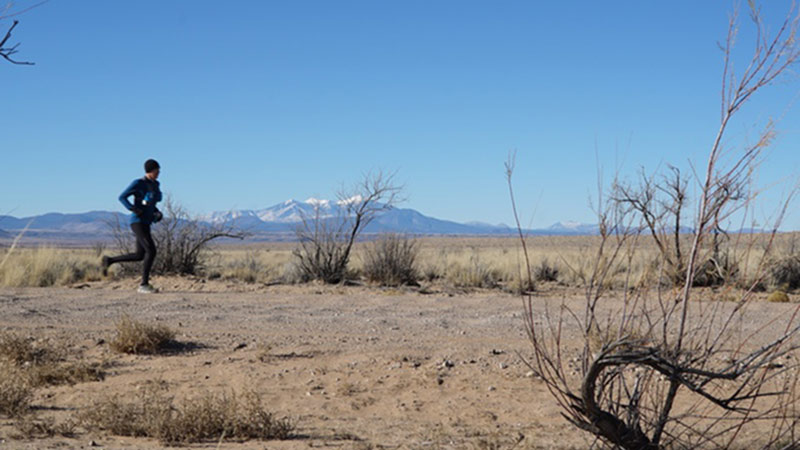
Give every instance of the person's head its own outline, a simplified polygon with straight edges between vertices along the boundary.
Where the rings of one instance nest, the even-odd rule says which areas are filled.
[[[152,180],[156,180],[158,178],[160,171],[160,166],[158,162],[153,159],[148,159],[144,165],[145,172],[147,177]]]

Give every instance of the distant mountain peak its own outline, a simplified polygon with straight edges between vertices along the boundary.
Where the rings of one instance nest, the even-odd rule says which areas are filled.
[[[311,198],[306,199],[304,203],[317,207],[329,207],[331,203],[330,200],[322,199],[318,199],[313,197],[309,197]]]
[[[587,225],[577,221],[559,221],[550,226],[549,228],[554,229],[576,229],[581,227]]]

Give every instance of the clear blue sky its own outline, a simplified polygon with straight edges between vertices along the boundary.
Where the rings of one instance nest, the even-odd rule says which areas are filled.
[[[0,212],[20,217],[52,211],[120,210],[116,196],[134,178],[141,175],[143,161],[151,156],[162,162],[162,187],[194,212],[265,207],[290,198],[332,197],[340,184],[357,180],[364,171],[381,168],[395,170],[407,189],[407,206],[443,219],[512,223],[502,165],[510,149],[519,151],[516,187],[526,222],[539,227],[561,220],[594,221],[587,199],[595,190],[598,160],[608,178],[617,167],[624,175],[666,164],[703,166],[719,122],[719,96],[722,55],[716,44],[724,37],[732,1],[434,1],[51,1],[22,15],[12,40],[21,42],[19,58],[37,62],[32,68],[0,63],[0,149],[4,176],[0,177]],[[800,168],[800,105],[795,105],[800,81],[788,77],[753,101],[729,131],[727,145],[742,145],[769,117],[778,119],[779,136],[757,179],[763,185],[794,183]],[[785,189],[779,185],[768,190],[760,210],[769,212]],[[772,26],[791,1],[768,1],[767,12]],[[744,63],[750,29],[742,28],[739,65]],[[800,214],[792,213],[784,228],[800,229]],[[17,0],[16,10],[36,3]]]

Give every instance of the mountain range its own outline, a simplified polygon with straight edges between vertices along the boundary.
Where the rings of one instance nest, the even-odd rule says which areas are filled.
[[[0,216],[0,240],[11,240],[27,227],[23,239],[28,242],[71,242],[78,243],[112,239],[110,223],[127,223],[127,214],[107,211],[91,211],[77,214],[50,213],[29,217]],[[254,240],[289,240],[294,238],[294,230],[302,221],[303,217],[313,217],[317,214],[324,219],[339,217],[348,201],[358,200],[333,201],[310,198],[304,201],[290,200],[262,209],[222,211],[196,217],[201,221],[209,223],[229,222],[237,228],[251,233]],[[365,233],[394,232],[422,235],[454,235],[499,236],[515,234],[516,229],[503,224],[495,225],[478,222],[462,223],[434,218],[409,208],[391,208],[377,216],[365,229]],[[545,229],[525,230],[527,234],[548,235],[568,235],[597,234],[596,225],[573,222],[559,222]]]

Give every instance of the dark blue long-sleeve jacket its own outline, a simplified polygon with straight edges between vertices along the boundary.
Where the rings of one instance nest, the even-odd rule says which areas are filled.
[[[135,223],[152,224],[157,203],[162,200],[162,196],[159,182],[144,177],[135,180],[120,194],[119,200],[127,210],[132,211],[130,219],[131,224]],[[131,196],[135,197],[132,204],[128,199]],[[135,214],[134,209],[138,209],[140,214]]]

